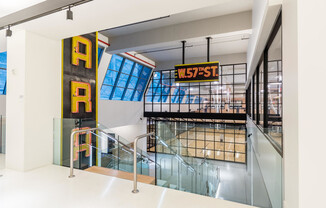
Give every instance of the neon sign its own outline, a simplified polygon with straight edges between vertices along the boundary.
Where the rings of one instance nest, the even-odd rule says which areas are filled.
[[[204,82],[215,81],[219,81],[219,62],[206,62],[204,63],[190,64],[176,65],[175,68],[175,82],[179,83],[192,82]]]

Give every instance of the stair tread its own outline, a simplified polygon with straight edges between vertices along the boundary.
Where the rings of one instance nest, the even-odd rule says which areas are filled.
[[[86,171],[96,173],[104,175],[111,176],[128,180],[133,180],[133,173],[107,168],[95,166],[93,166],[84,170]],[[142,183],[150,184],[155,185],[155,178],[150,176],[137,174],[137,180]]]

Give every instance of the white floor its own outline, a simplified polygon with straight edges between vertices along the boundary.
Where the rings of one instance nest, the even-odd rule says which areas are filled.
[[[52,208],[50,207],[61,208],[106,207],[132,208],[137,207],[141,208],[164,207],[185,207],[189,208],[194,207],[209,207],[238,208],[244,208],[249,206],[188,193],[146,184],[139,184],[140,193],[136,194],[131,193],[132,185],[132,181],[91,173],[85,171],[75,170],[76,177],[71,179],[68,178],[69,169],[64,167],[49,165],[49,166],[26,172],[19,172],[5,169],[1,169],[0,172],[3,176],[0,179],[0,208]],[[0,155],[0,167],[4,168],[4,155]]]

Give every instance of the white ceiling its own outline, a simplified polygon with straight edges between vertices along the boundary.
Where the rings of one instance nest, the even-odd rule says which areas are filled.
[[[221,15],[250,10],[252,6],[252,0],[191,0],[193,1],[185,0],[164,0],[159,1],[145,0],[123,0],[119,1],[111,0],[95,0],[90,2],[73,8],[74,16],[74,21],[67,21],[65,17],[65,11],[58,12],[41,18],[12,27],[13,37],[18,30],[27,30],[46,37],[59,40],[65,38],[94,31],[102,30],[106,28],[111,28],[133,23],[168,15],[172,16],[161,22],[162,25],[175,24],[176,22],[189,21]],[[1,0],[1,2],[15,2],[15,5],[20,5],[23,7],[14,9],[6,8],[7,13],[11,13],[23,8],[39,3],[42,0]],[[147,26],[143,28],[139,26],[133,28],[140,30],[144,30]],[[3,36],[4,31],[2,30],[0,35]],[[122,29],[120,33],[126,33]],[[159,24],[155,27],[162,27]],[[223,48],[227,48],[222,44]]]
[[[214,56],[231,54],[240,53],[246,53],[248,45],[249,38],[251,34],[251,29],[246,31],[235,32],[231,34],[225,34],[217,36],[212,36],[210,48],[210,56]],[[151,48],[144,50],[140,51],[136,51],[136,56],[138,52],[139,53],[152,60],[156,62],[161,62],[173,60],[181,60],[182,55],[181,42],[175,41],[176,42],[161,43],[159,47]],[[198,38],[188,39],[186,43],[186,50],[185,54],[186,58],[194,58],[206,56],[207,52],[207,42],[206,37],[200,37]],[[164,50],[166,51],[159,51]]]
[[[29,7],[45,1],[46,0],[4,0],[0,1],[0,18],[10,14],[18,11]]]
[[[247,11],[250,11],[252,8],[253,0],[231,0],[223,1],[219,0],[220,3],[214,6],[211,6],[189,11],[171,15],[169,17],[165,17],[161,19],[144,23],[132,25],[133,26],[128,26],[121,28],[104,30],[100,32],[105,36],[112,37],[119,36],[149,30],[167,26],[172,25],[204,19],[219,16],[236,13]]]
[[[26,30],[50,38],[56,39],[58,40],[78,35],[102,30],[146,20],[179,13],[205,7],[222,4],[231,1],[240,1],[238,0],[191,0],[177,0],[179,1],[171,0],[122,0],[118,1],[114,0],[94,0],[87,3],[72,8],[74,16],[74,21],[66,21],[66,12],[65,10],[28,22],[16,26],[12,28],[14,36],[15,31]],[[240,0],[244,2],[249,0]]]
[[[251,10],[253,1],[251,0],[229,0],[214,6],[207,7],[198,9],[176,14],[160,19],[128,26],[101,31],[102,34],[110,38],[126,35],[131,35],[134,33],[151,30],[172,25],[220,16],[242,12]],[[210,55],[212,56],[223,55],[238,53],[247,53],[248,41],[252,32],[250,29],[245,31],[235,31],[231,34],[224,34],[217,36],[212,35]],[[172,42],[163,42],[140,51],[136,51],[136,55],[139,53],[156,62],[160,62],[174,60],[180,60],[182,51],[181,46],[180,40]],[[207,46],[205,37],[197,37],[190,39],[186,39],[187,43],[186,53],[186,58],[193,58],[206,56]],[[165,50],[167,51],[160,51]]]

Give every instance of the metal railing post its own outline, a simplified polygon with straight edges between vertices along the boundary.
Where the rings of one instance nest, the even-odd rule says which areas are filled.
[[[85,133],[97,130],[100,130],[97,128],[91,128],[89,129],[88,129],[72,131],[70,139],[70,173],[69,178],[72,178],[76,176],[73,173],[73,164],[74,160],[73,162],[74,146],[74,138],[75,134],[85,132],[87,132]]]
[[[144,134],[136,137],[134,141],[134,148],[133,165],[133,175],[134,173],[133,180],[133,188],[132,193],[137,193],[140,191],[137,188],[137,144],[140,139],[143,138],[150,136],[153,136],[154,134],[154,132],[151,133],[145,134]]]
[[[99,128],[92,128],[88,129],[84,129],[80,130],[72,131],[70,138],[70,171],[69,178],[72,178],[76,176],[73,173],[73,167],[74,159],[73,161],[74,151],[74,138],[75,134],[79,133],[88,132],[98,131],[102,133],[117,143],[128,152],[133,152],[134,154],[134,161],[136,161],[136,165],[133,165],[137,167],[137,144],[138,140],[144,137],[151,136],[152,136],[156,133],[153,132],[148,134],[141,135],[137,137],[136,138],[134,145],[134,150],[129,147],[121,142],[117,139],[113,137],[107,133],[103,130]],[[156,163],[153,160],[146,156],[141,153],[138,154],[142,157],[148,158],[147,159],[150,161]],[[134,169],[134,173],[136,173],[138,171]],[[136,179],[134,175],[134,178],[137,182],[137,177]],[[155,164],[159,166],[161,165]],[[137,186],[136,184],[136,188],[137,190]],[[97,134],[94,135],[98,136]]]

